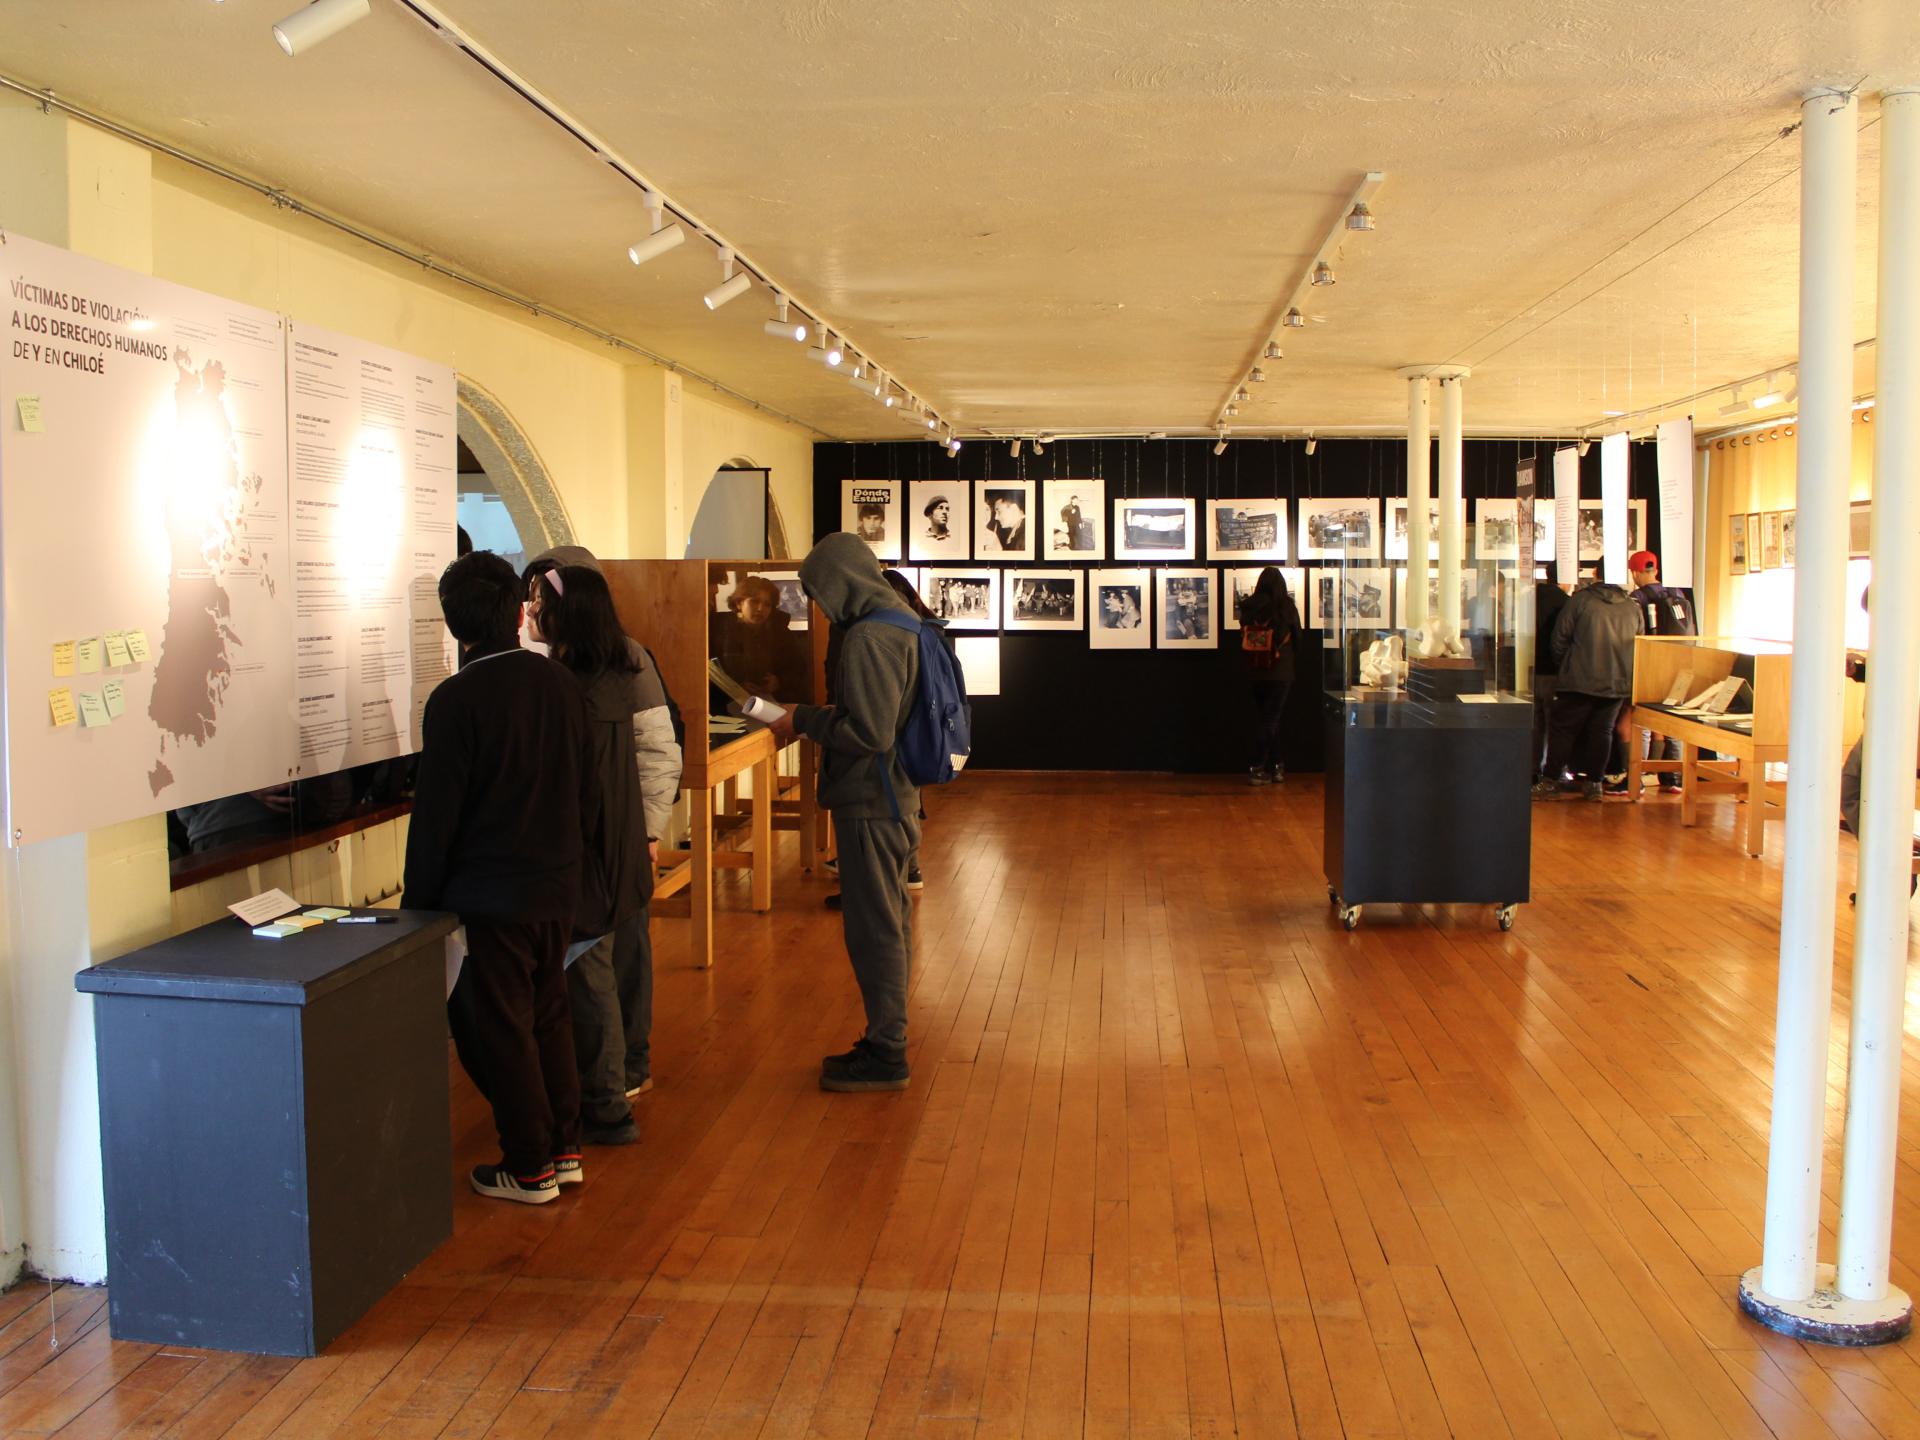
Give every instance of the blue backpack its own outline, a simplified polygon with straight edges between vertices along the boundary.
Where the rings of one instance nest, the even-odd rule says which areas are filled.
[[[919,666],[916,694],[910,716],[894,747],[906,776],[917,786],[948,783],[963,769],[971,753],[971,713],[961,670],[936,626],[923,624],[918,618],[899,610],[881,609],[862,617],[860,621],[877,621],[918,635]],[[892,790],[889,768],[882,762],[881,776],[897,819],[900,809]]]

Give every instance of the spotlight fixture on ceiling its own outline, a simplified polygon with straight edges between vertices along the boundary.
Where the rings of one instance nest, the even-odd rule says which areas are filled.
[[[1216,442],[1212,448],[1212,453],[1216,456],[1223,455],[1227,449],[1227,441],[1225,431],[1217,432]]]
[[[1739,387],[1733,388],[1731,400],[1719,408],[1719,413],[1724,417],[1729,417],[1740,414],[1749,408],[1739,393]]]
[[[950,433],[946,442],[947,451],[950,456],[957,456],[962,446],[962,440],[957,436]]]
[[[1021,438],[1015,438],[1010,442],[1009,449],[1010,457],[1017,459],[1022,454],[1023,442]]]
[[[1311,433],[1306,437],[1305,446],[1305,452],[1308,456],[1312,456],[1316,453],[1318,441]]]
[[[1776,382],[1775,376],[1769,373],[1765,390],[1751,402],[1752,408],[1757,410],[1773,408],[1783,403],[1786,397]]]
[[[838,368],[844,358],[843,350],[830,333],[823,333],[821,344],[808,349],[806,358],[831,368]]]
[[[778,338],[804,343],[810,332],[806,323],[790,321],[789,316],[789,302],[785,296],[776,292],[774,296],[776,313],[775,318],[765,322],[764,329],[768,334]]]
[[[878,377],[877,372],[867,373],[857,370],[848,380],[852,385],[877,399],[883,394],[884,386]]]
[[[1224,414],[1229,417],[1236,417],[1239,413],[1239,408],[1237,404],[1228,404],[1224,410]]]
[[[1267,377],[1264,370],[1259,367],[1255,367],[1251,372],[1249,378],[1253,383],[1264,383]]]
[[[643,200],[649,213],[650,220],[648,236],[627,247],[627,255],[632,264],[639,266],[676,248],[686,240],[686,230],[677,222],[663,225],[664,202],[658,192],[649,188],[643,192]]]
[[[1288,328],[1303,328],[1305,324],[1305,317],[1298,307],[1289,307],[1283,318],[1283,325]]]
[[[1047,440],[1045,436],[1036,435],[1033,440],[1033,447],[1036,454],[1041,454],[1045,451]]]
[[[271,26],[273,38],[286,55],[294,56],[331,38],[371,13],[371,0],[316,0]]]
[[[1235,399],[1238,402],[1248,402],[1251,398],[1251,394],[1247,387],[1243,384],[1236,390]]]
[[[1310,283],[1317,287],[1330,287],[1336,283],[1336,278],[1330,264],[1324,260],[1320,260],[1315,265]]]
[[[1591,447],[1591,442],[1588,438],[1582,437],[1578,442],[1576,448],[1577,455],[1582,458],[1586,457]]]
[[[721,283],[704,294],[703,302],[709,310],[715,310],[744,294],[751,288],[752,280],[749,272],[736,270],[734,253],[730,247],[721,246],[719,252],[722,275]]]
[[[1356,202],[1346,217],[1345,227],[1348,231],[1361,232],[1369,232],[1375,230],[1375,220],[1366,202]]]
[[[1263,358],[1269,360],[1279,360],[1284,358],[1282,350],[1277,341],[1269,340],[1263,352]]]

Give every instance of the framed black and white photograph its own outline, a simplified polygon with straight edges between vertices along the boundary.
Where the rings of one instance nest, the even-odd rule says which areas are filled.
[[[842,529],[857,536],[870,546],[878,558],[884,561],[894,561],[902,558],[901,482],[894,480],[844,480],[842,484]]]
[[[1384,629],[1390,626],[1390,571],[1385,567],[1322,567],[1312,572],[1310,580],[1311,613],[1306,622],[1312,628],[1321,630],[1344,629]]]
[[[1796,568],[1797,540],[1797,510],[1787,510],[1782,513],[1782,568]]]
[[[973,558],[982,561],[1033,561],[1036,557],[1035,482],[1023,480],[974,481]]]
[[[1155,593],[1154,616],[1158,647],[1162,649],[1217,649],[1217,575],[1213,570],[1160,568],[1155,571]]]
[[[1762,546],[1763,566],[1768,569],[1782,569],[1784,562],[1784,511],[1772,511],[1763,513],[1762,524]]]
[[[1077,570],[1016,570],[1006,570],[1003,575],[1004,608],[1004,629],[1011,632],[1030,631],[1079,631],[1084,629],[1084,572]]]
[[[1747,516],[1747,557],[1749,574],[1759,574],[1769,568],[1766,562],[1763,541],[1762,518],[1760,512],[1749,512]]]
[[[1582,500],[1579,504],[1578,518],[1579,532],[1579,560],[1584,563],[1601,561],[1604,557],[1604,532],[1601,500]],[[1627,532],[1624,551],[1629,555],[1647,547],[1644,538],[1647,534],[1647,500],[1630,498],[1627,509]],[[1758,527],[1757,516],[1753,529],[1757,541]]]
[[[1468,628],[1480,593],[1480,571],[1464,565],[1460,574],[1461,618],[1463,627]],[[1393,577],[1395,625],[1403,629],[1408,623],[1407,591],[1409,568],[1402,567],[1395,570]],[[1439,602],[1439,572],[1435,566],[1427,569],[1428,615],[1434,615]]]
[[[1105,486],[1102,480],[1068,479],[1051,479],[1044,482],[1040,537],[1041,549],[1038,559],[1097,563],[1105,558]]]
[[[948,629],[955,631],[994,630],[999,629],[999,570],[980,568],[959,569],[928,567],[924,572],[920,593],[923,601],[936,617],[946,622]]]
[[[909,483],[906,522],[907,530],[907,559],[920,562],[966,562],[970,557],[970,488],[965,482],[943,481],[915,481]]]
[[[1224,631],[1240,629],[1240,606],[1253,591],[1266,566],[1231,567],[1222,571],[1221,627]],[[1301,567],[1278,566],[1279,571],[1304,625],[1306,609],[1306,596],[1303,588],[1306,571]]]
[[[1517,499],[1511,498],[1481,498],[1476,505],[1475,557],[1482,563],[1517,563],[1520,557],[1520,543]]]
[[[1289,536],[1288,502],[1283,498],[1270,499],[1211,499],[1207,501],[1207,534],[1208,558],[1215,561],[1240,561],[1251,560],[1282,561],[1288,558]]]
[[[1142,568],[1127,569],[1096,569],[1089,572],[1088,582],[1090,611],[1089,649],[1151,649],[1153,629],[1150,620],[1152,607],[1151,572]]]
[[[1403,497],[1390,499],[1387,503],[1387,523],[1385,541],[1385,558],[1403,560],[1408,559],[1408,499]],[[1439,525],[1440,509],[1438,499],[1430,498],[1428,504],[1429,523],[1428,538],[1429,560],[1437,559],[1439,552]],[[1466,528],[1466,503],[1464,496],[1459,503],[1459,515],[1463,536]]]
[[[1192,560],[1195,555],[1195,503],[1192,499],[1170,498],[1124,498],[1113,501],[1113,552],[1116,559],[1151,560]]]
[[[1382,546],[1379,500],[1365,497],[1304,498],[1300,500],[1298,559],[1379,558]]]
[[[1748,533],[1747,516],[1744,512],[1732,514],[1729,518],[1729,574],[1736,576],[1749,574],[1748,555]]]

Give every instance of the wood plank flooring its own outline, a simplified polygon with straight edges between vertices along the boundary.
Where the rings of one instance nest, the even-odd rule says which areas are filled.
[[[1370,909],[1358,933],[1339,930],[1324,900],[1318,779],[1258,790],[1216,779],[979,776],[935,797],[918,918],[911,1091],[897,1096],[824,1096],[814,1085],[818,1057],[858,1034],[858,1003],[821,882],[801,879],[786,835],[774,913],[747,914],[743,876],[723,888],[715,970],[690,968],[684,918],[657,917],[656,1091],[640,1100],[641,1144],[589,1153],[587,1185],[536,1211],[458,1194],[455,1238],[324,1356],[301,1362],[111,1343],[101,1291],[27,1284],[0,1298],[0,1434],[82,1436],[1220,1437],[1225,1436],[1920,1436],[1920,1354],[1912,1342],[1868,1352],[1829,1351],[1774,1337],[1737,1314],[1735,1277],[1760,1256],[1773,1017],[1780,839],[1757,861],[1739,853],[1731,804],[1687,832],[1674,802],[1536,805],[1534,900],[1504,936],[1486,908]],[[1920,1289],[1920,1047],[1910,1004],[1894,1278]],[[1842,1113],[1849,923],[1843,884],[1826,1189],[1832,1225]],[[492,1155],[490,1123],[456,1071],[456,1153],[461,1167]]]

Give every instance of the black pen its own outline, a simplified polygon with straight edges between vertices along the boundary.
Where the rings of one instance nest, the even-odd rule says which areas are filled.
[[[349,915],[341,918],[334,923],[341,924],[386,924],[397,923],[397,917],[389,915]]]

